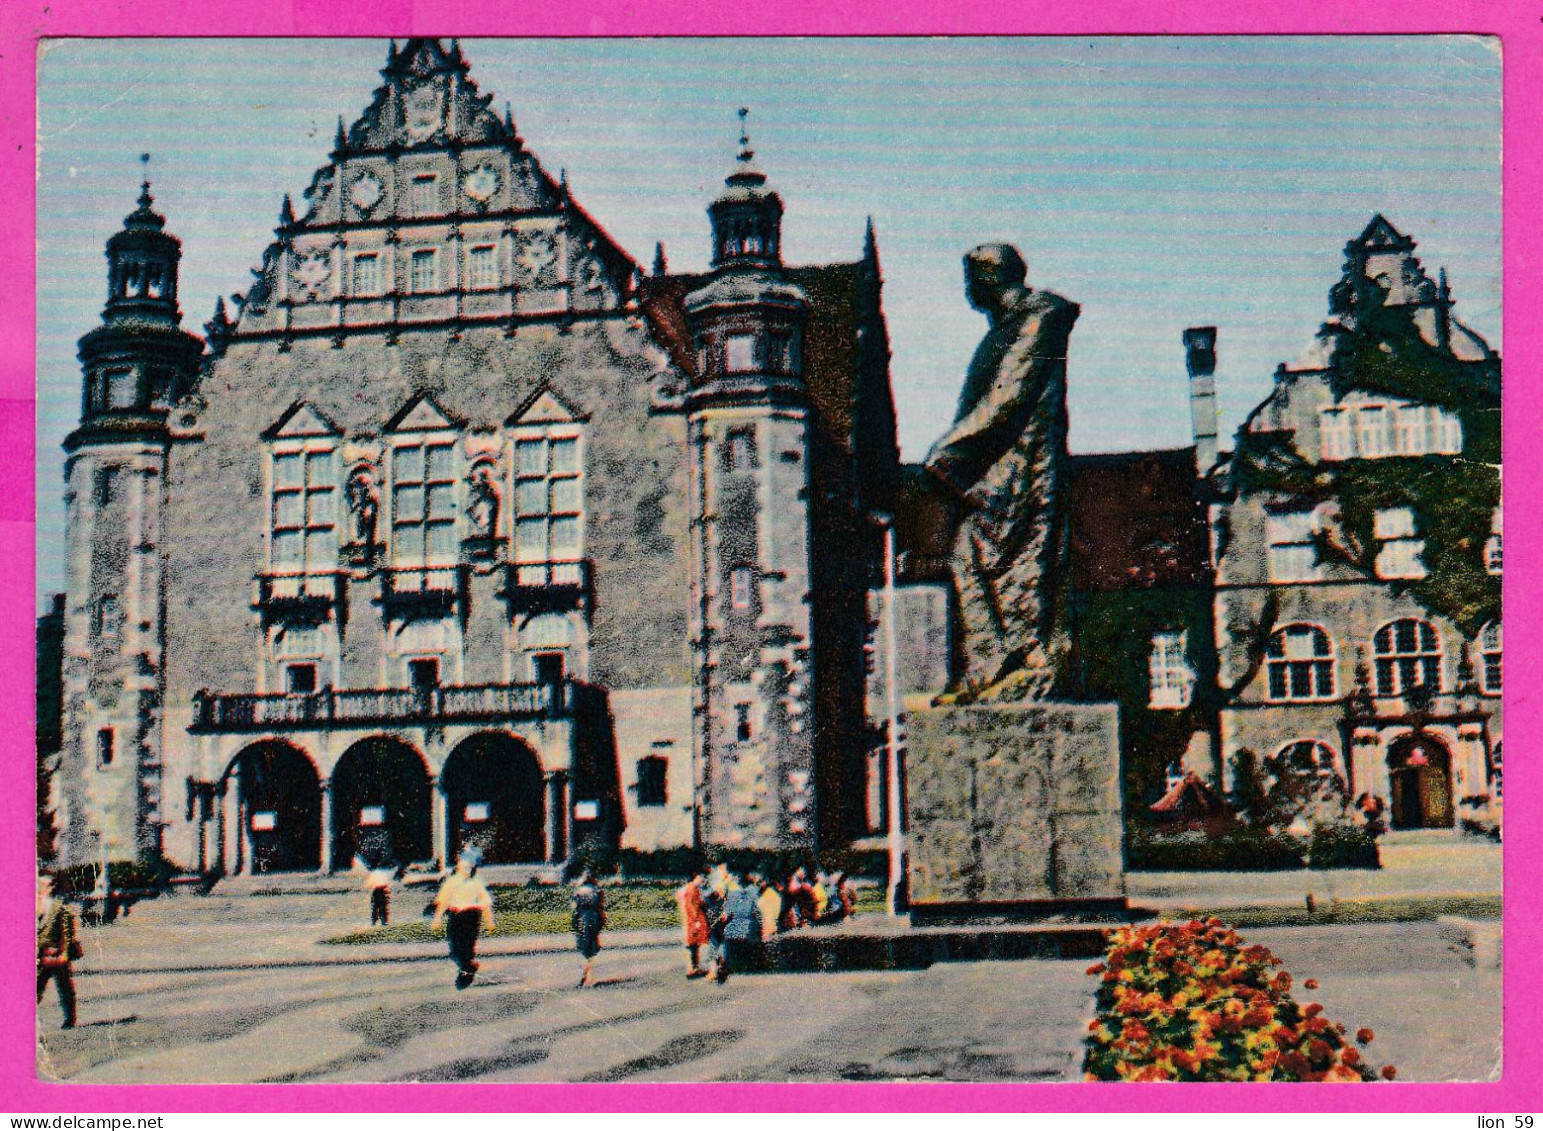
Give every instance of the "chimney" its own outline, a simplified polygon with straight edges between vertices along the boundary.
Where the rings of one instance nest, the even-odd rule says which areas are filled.
[[[1197,474],[1204,477],[1215,464],[1218,456],[1218,416],[1214,373],[1216,361],[1215,347],[1217,332],[1216,327],[1191,327],[1182,332],[1189,378],[1193,436],[1196,449]]]

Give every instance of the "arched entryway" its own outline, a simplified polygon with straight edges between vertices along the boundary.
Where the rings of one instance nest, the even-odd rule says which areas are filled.
[[[1429,734],[1405,736],[1394,743],[1389,755],[1392,824],[1394,828],[1447,828],[1453,825],[1450,755],[1445,746]]]
[[[333,865],[336,870],[350,868],[356,856],[371,865],[428,861],[432,856],[430,775],[425,762],[416,750],[399,740],[382,736],[361,740],[346,750],[332,773],[333,831]]]
[[[237,870],[248,872],[314,871],[321,866],[321,797],[318,771],[304,752],[284,742],[268,740],[246,748],[233,759],[226,773],[226,789],[234,787],[236,795],[234,810],[237,827],[226,834],[238,838],[227,850]]]
[[[457,857],[465,845],[479,848],[485,863],[535,863],[546,858],[544,781],[539,761],[529,746],[508,734],[486,733],[472,736],[457,746],[446,762],[440,781],[446,800],[446,842],[451,860]]]

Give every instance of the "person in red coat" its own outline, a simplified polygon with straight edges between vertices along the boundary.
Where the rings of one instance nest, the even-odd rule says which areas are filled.
[[[688,952],[688,978],[705,977],[706,971],[700,966],[700,948],[709,941],[709,927],[703,903],[703,887],[709,880],[705,870],[690,878],[676,893],[682,923],[684,943]]]

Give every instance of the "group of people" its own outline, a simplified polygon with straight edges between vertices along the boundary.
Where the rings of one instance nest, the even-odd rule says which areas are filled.
[[[711,977],[721,984],[732,970],[750,964],[763,944],[778,933],[842,920],[856,914],[856,892],[851,880],[840,873],[815,872],[812,881],[806,868],[799,867],[782,883],[757,873],[733,872],[723,865],[701,869],[676,892],[688,960],[687,978]],[[707,947],[706,962],[701,951]]]

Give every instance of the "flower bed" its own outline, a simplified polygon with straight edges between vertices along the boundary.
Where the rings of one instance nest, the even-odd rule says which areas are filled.
[[[1364,1082],[1378,1078],[1357,1047],[1371,1044],[1373,1031],[1361,1028],[1351,1042],[1343,1025],[1329,1023],[1318,1003],[1299,1004],[1291,995],[1292,979],[1267,947],[1244,944],[1235,931],[1214,919],[1179,924],[1167,922],[1113,931],[1106,959],[1087,971],[1100,977],[1096,1017],[1090,1024],[1084,1068],[1088,1079],[1144,1081],[1301,1081]],[[1379,1074],[1390,1081],[1397,1075],[1393,1066],[1383,1066]]]

